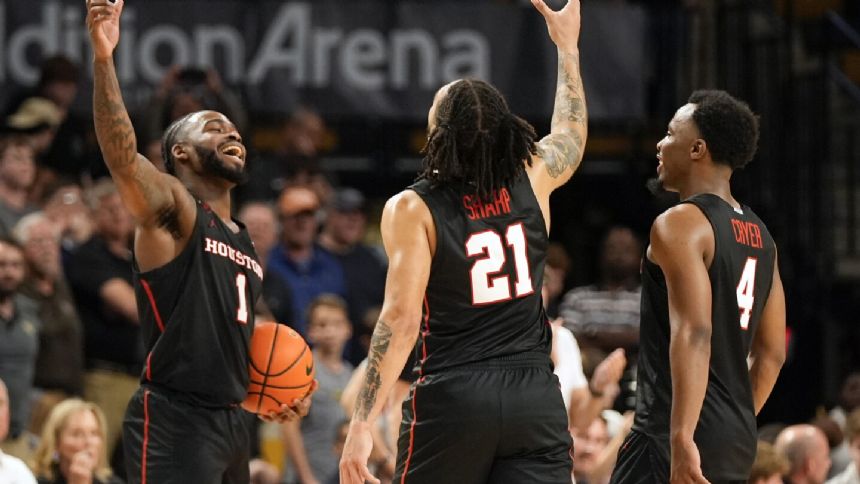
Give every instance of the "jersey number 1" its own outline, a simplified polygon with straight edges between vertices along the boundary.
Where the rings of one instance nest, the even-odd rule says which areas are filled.
[[[238,273],[236,277],[236,285],[238,293],[239,305],[236,318],[240,324],[247,324],[248,318],[248,312],[246,292],[246,284],[247,280],[246,275],[242,273]]]
[[[470,272],[472,299],[473,305],[482,305],[505,301],[511,299],[511,287],[508,275],[495,275],[503,271],[507,258],[500,234],[492,230],[471,234],[465,245],[467,256],[471,258],[482,256],[475,261]],[[516,279],[513,290],[516,297],[522,297],[534,293],[529,268],[525,232],[522,222],[508,226],[505,233],[505,241],[513,250]]]
[[[744,266],[736,291],[737,301],[740,314],[740,328],[747,331],[754,301],[754,288],[756,272],[757,259],[753,257],[748,257]]]

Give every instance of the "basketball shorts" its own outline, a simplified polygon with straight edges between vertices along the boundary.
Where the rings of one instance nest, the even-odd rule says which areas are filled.
[[[394,482],[411,484],[453,482],[460,484],[509,483],[571,483],[571,440],[568,430],[567,418],[557,378],[552,372],[547,354],[516,356],[444,371],[419,377],[403,406],[403,417],[398,444],[397,466]]]
[[[182,399],[180,395],[165,389],[144,385],[134,395],[129,404],[123,424],[123,442],[128,484],[198,483],[249,483],[250,427],[254,417],[239,407],[207,408],[192,404]]]
[[[610,484],[660,484],[669,482],[670,472],[669,450],[661,449],[655,440],[640,431],[633,430],[628,435],[619,450],[615,468],[611,477]],[[711,484],[741,484],[747,482],[744,480],[737,481],[731,480],[716,480],[710,479]]]

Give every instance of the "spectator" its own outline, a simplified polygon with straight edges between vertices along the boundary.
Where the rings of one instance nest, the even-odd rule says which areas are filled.
[[[819,428],[823,432],[827,439],[830,451],[831,465],[828,475],[828,479],[842,473],[852,460],[848,444],[843,431],[835,420],[827,415],[818,415],[809,423]]]
[[[271,250],[278,242],[278,232],[279,228],[274,209],[271,204],[263,202],[250,202],[243,205],[238,212],[238,219],[245,225],[256,250],[261,266],[266,267],[266,257]]]
[[[19,458],[5,454],[0,449],[0,483],[9,484],[35,484],[36,481],[25,463]],[[0,442],[3,442],[8,435],[10,415],[9,410],[9,396],[4,382],[0,378]]]
[[[642,250],[641,244],[632,230],[626,227],[612,227],[602,241],[600,259],[600,280],[598,284],[573,289],[566,294],[560,306],[559,312],[565,324],[576,336],[581,346],[584,360],[588,363],[602,359],[605,354],[617,347],[625,348],[629,357],[629,362],[621,383],[621,392],[618,409],[629,410],[635,407],[635,381],[639,334],[639,316],[641,287],[639,273]]]
[[[849,450],[851,455],[851,462],[842,472],[833,478],[827,481],[827,484],[855,484],[860,483],[860,408],[856,408],[848,415],[845,428]]]
[[[600,265],[600,280],[598,284],[573,289],[565,295],[560,308],[560,314],[564,321],[565,326],[572,330],[583,348],[595,347],[607,352],[620,345],[628,350],[635,350],[638,345],[639,327],[639,308],[641,288],[639,277],[639,271],[642,254],[641,244],[631,229],[624,227],[613,227],[607,233],[601,246]]]
[[[560,320],[554,320],[551,325],[553,336],[551,357],[554,365],[554,372],[559,380],[559,385],[568,414],[570,427],[583,431],[589,426],[592,420],[611,405],[618,393],[618,383],[626,363],[623,349],[617,349],[597,365],[589,382],[583,370],[581,354],[575,337],[568,329],[561,326]]]
[[[301,483],[327,483],[338,475],[338,460],[332,455],[338,424],[347,417],[340,405],[340,396],[349,381],[353,368],[342,356],[344,347],[350,337],[352,327],[348,319],[346,303],[340,297],[329,295],[321,295],[312,302],[308,309],[308,340],[313,346],[314,365],[319,386],[313,397],[313,411],[300,421],[287,422],[284,427],[285,439],[289,455]]]
[[[782,484],[782,475],[789,471],[789,465],[787,459],[782,455],[776,451],[772,445],[766,442],[759,440],[757,446],[757,451],[755,460],[750,475],[748,482],[750,484]]]
[[[278,321],[288,323],[302,335],[306,336],[306,311],[312,301],[321,294],[333,294],[343,297],[347,296],[343,270],[339,262],[330,254],[315,243],[319,225],[318,216],[320,205],[317,195],[307,187],[290,187],[283,192],[278,203],[281,226],[281,242],[272,249],[268,256],[267,277],[277,277],[286,283],[292,296],[291,304],[285,305],[281,295],[273,294],[264,288],[264,299],[272,313]]]
[[[843,429],[846,423],[848,414],[857,408],[860,408],[860,371],[855,371],[846,377],[841,387],[839,397],[839,404],[830,411],[830,415]]]
[[[829,448],[825,434],[821,430],[814,426],[806,424],[788,426],[781,432],[777,438],[775,445],[776,450],[788,459],[789,465],[789,472],[784,475],[786,484],[820,484],[824,483],[831,464],[829,453]]]
[[[275,138],[279,141],[250,165],[249,182],[240,188],[241,200],[273,200],[286,188],[296,184],[309,186],[315,191],[322,201],[326,201],[329,189],[318,163],[318,156],[324,150],[327,130],[324,122],[317,112],[305,107],[297,109],[282,123]]]
[[[1,446],[4,452],[26,460],[31,450],[31,440],[26,428],[30,415],[30,403],[36,359],[38,352],[38,332],[41,325],[33,301],[19,293],[26,274],[26,265],[23,248],[11,238],[0,238],[0,329],[2,333],[0,340],[0,379],[5,381],[9,396],[9,405],[11,416],[9,431],[11,439],[7,439]]]
[[[143,349],[134,292],[132,285],[132,263],[130,247],[134,224],[111,179],[101,179],[91,190],[88,197],[96,229],[91,239],[79,247],[68,259],[65,270],[85,331],[85,397],[99,406],[105,413],[107,423],[105,444],[110,454],[117,443],[126,406],[132,395],[138,388],[143,359]]]
[[[64,113],[49,99],[34,96],[26,99],[17,110],[6,118],[5,131],[12,133],[17,133],[26,138],[36,154],[41,155],[47,151],[53,142],[58,127],[63,119]]]
[[[546,309],[547,315],[550,319],[558,318],[560,298],[563,292],[566,278],[570,268],[571,261],[563,245],[555,242],[551,242],[548,247],[545,267],[544,272],[544,305]]]
[[[79,483],[96,484],[113,484],[118,483],[107,464],[106,441],[106,423],[104,414],[96,404],[78,399],[68,399],[58,404],[51,412],[47,419],[41,435],[40,445],[36,452],[33,467],[38,478],[39,484],[75,484]]]
[[[631,429],[633,421],[633,412],[628,412],[624,416],[612,410],[606,410],[597,418],[593,419],[584,432],[574,428],[571,433],[575,443],[573,451],[573,474],[576,484],[605,484],[609,482],[619,449]]]
[[[29,271],[21,290],[22,293],[37,303],[39,321],[43,323],[39,330],[39,351],[36,361],[34,383],[39,395],[34,401],[31,431],[36,434],[40,433],[39,424],[53,405],[69,397],[82,394],[83,376],[83,328],[61,269],[60,254],[60,233],[58,227],[42,212],[34,212],[22,218],[14,228],[14,236],[22,244]]]
[[[90,212],[83,199],[83,193],[79,184],[66,178],[60,178],[46,187],[42,195],[42,207],[45,214],[59,230],[61,235],[61,246],[66,251],[71,251],[91,238],[93,230],[93,222],[90,216]]]
[[[350,318],[353,323],[353,337],[348,348],[347,357],[354,366],[366,357],[366,352],[360,342],[363,338],[369,337],[370,333],[362,322],[366,319],[368,311],[380,309],[383,299],[386,274],[386,263],[380,257],[377,251],[363,243],[366,230],[365,198],[358,190],[351,188],[341,188],[336,193],[328,211],[322,232],[319,238],[319,244],[337,258],[342,266],[346,284]]]
[[[0,138],[0,235],[9,235],[12,228],[22,216],[34,210],[28,199],[30,189],[35,181],[36,169],[33,150],[25,138],[18,135],[5,135]]]

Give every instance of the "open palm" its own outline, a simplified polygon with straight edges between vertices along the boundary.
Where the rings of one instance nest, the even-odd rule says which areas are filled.
[[[550,37],[557,47],[563,50],[576,49],[580,33],[581,17],[579,0],[568,0],[565,6],[560,10],[556,12],[546,5],[545,0],[531,0],[532,4],[542,15],[546,21]]]
[[[117,0],[114,2],[107,0],[87,0],[87,24],[93,48],[93,53],[96,58],[106,58],[112,56],[114,50],[119,40],[120,30],[120,17],[124,4],[124,0]]]

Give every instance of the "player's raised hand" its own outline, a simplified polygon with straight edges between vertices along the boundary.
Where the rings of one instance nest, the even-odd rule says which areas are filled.
[[[565,6],[557,12],[552,10],[545,2],[545,0],[531,0],[532,4],[543,16],[547,24],[549,35],[558,48],[564,51],[568,51],[577,49],[580,32],[581,20],[579,0],[568,0]]]
[[[119,41],[120,27],[120,17],[124,4],[124,0],[86,0],[87,12],[86,21],[93,49],[94,59],[106,59],[112,57],[113,52]]]
[[[340,484],[363,484],[367,481],[373,484],[380,484],[380,480],[374,477],[370,472],[367,465],[373,446],[373,440],[368,422],[352,422],[345,443],[339,466]]]

